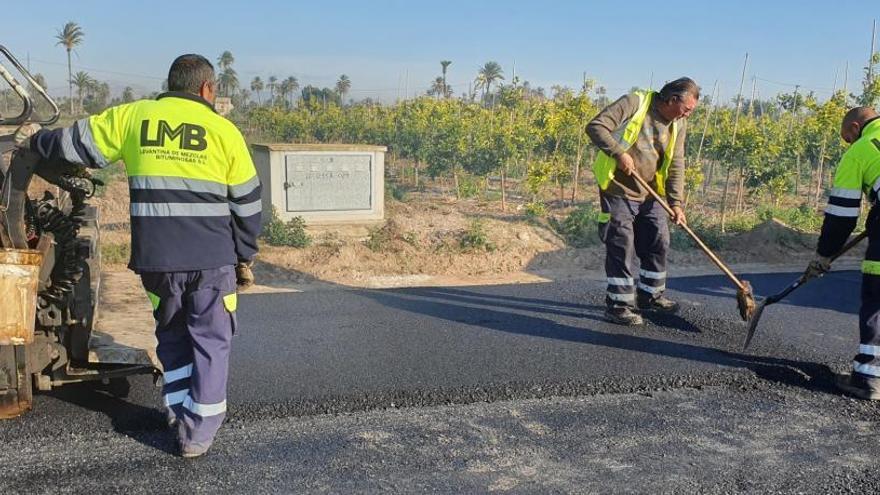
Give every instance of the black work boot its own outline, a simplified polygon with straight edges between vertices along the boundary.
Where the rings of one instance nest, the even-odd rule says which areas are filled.
[[[835,384],[838,389],[854,397],[866,400],[880,400],[880,379],[868,376],[858,373],[851,374],[835,374]]]
[[[668,313],[676,313],[679,308],[679,304],[665,297],[662,293],[657,295],[653,295],[640,291],[637,295],[637,306],[639,310],[646,311],[652,311]]]
[[[604,314],[605,318],[609,321],[616,324],[630,326],[639,326],[643,324],[643,320],[641,316],[632,310],[632,308],[625,306],[608,306]]]

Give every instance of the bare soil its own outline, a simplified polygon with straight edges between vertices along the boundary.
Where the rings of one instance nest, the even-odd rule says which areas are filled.
[[[306,284],[327,284],[360,287],[385,287],[414,285],[499,283],[585,276],[586,272],[601,271],[604,263],[604,248],[600,245],[574,249],[544,220],[529,219],[521,212],[521,205],[510,204],[503,212],[498,201],[456,200],[430,193],[410,193],[405,202],[386,199],[386,222],[372,227],[308,227],[313,243],[306,248],[277,247],[262,243],[255,270],[260,285],[288,287]],[[717,253],[730,264],[806,262],[812,255],[817,235],[800,233],[773,219],[748,232],[725,237],[723,248]],[[102,196],[93,201],[100,209],[103,245],[117,247],[126,246],[129,241],[128,192],[125,180],[117,180],[110,183]],[[710,266],[711,262],[700,250],[694,248],[670,252],[670,271],[680,267]],[[466,233],[473,232],[476,220],[488,246],[463,248],[460,241]],[[105,270],[125,270],[125,258],[105,256]],[[567,211],[562,210],[551,214],[564,215]]]

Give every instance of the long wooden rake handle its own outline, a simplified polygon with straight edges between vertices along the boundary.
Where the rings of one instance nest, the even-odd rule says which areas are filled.
[[[748,291],[745,285],[697,235],[685,224],[677,225],[684,230],[697,244],[701,249],[737,287],[741,291]],[[647,184],[648,183],[634,171],[630,176],[658,202],[670,215],[674,215],[673,210],[663,198]]]

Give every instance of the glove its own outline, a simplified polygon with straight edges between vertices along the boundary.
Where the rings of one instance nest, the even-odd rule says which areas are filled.
[[[33,123],[28,124],[24,124],[17,128],[14,134],[14,141],[17,147],[25,149],[30,149],[31,139],[41,128],[40,124]]]
[[[829,271],[831,267],[831,258],[822,256],[817,256],[808,266],[804,274],[804,279],[809,280],[815,278],[820,277]]]
[[[251,288],[255,284],[255,279],[251,268],[253,265],[253,261],[249,261],[245,262],[239,262],[236,266],[236,278],[237,292],[244,292]]]

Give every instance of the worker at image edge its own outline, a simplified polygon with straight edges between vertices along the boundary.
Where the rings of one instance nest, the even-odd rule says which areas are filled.
[[[857,107],[846,113],[841,125],[840,135],[850,146],[843,155],[836,169],[826,208],[815,259],[809,265],[804,274],[805,280],[820,276],[830,269],[832,256],[839,252],[856,226],[861,210],[862,195],[866,196],[871,205],[865,224],[868,240],[868,245],[862,267],[861,305],[859,313],[859,349],[852,362],[852,374],[837,375],[835,382],[840,389],[849,394],[863,399],[880,400],[880,211],[877,206],[877,199],[880,188],[880,116],[872,107]]]

